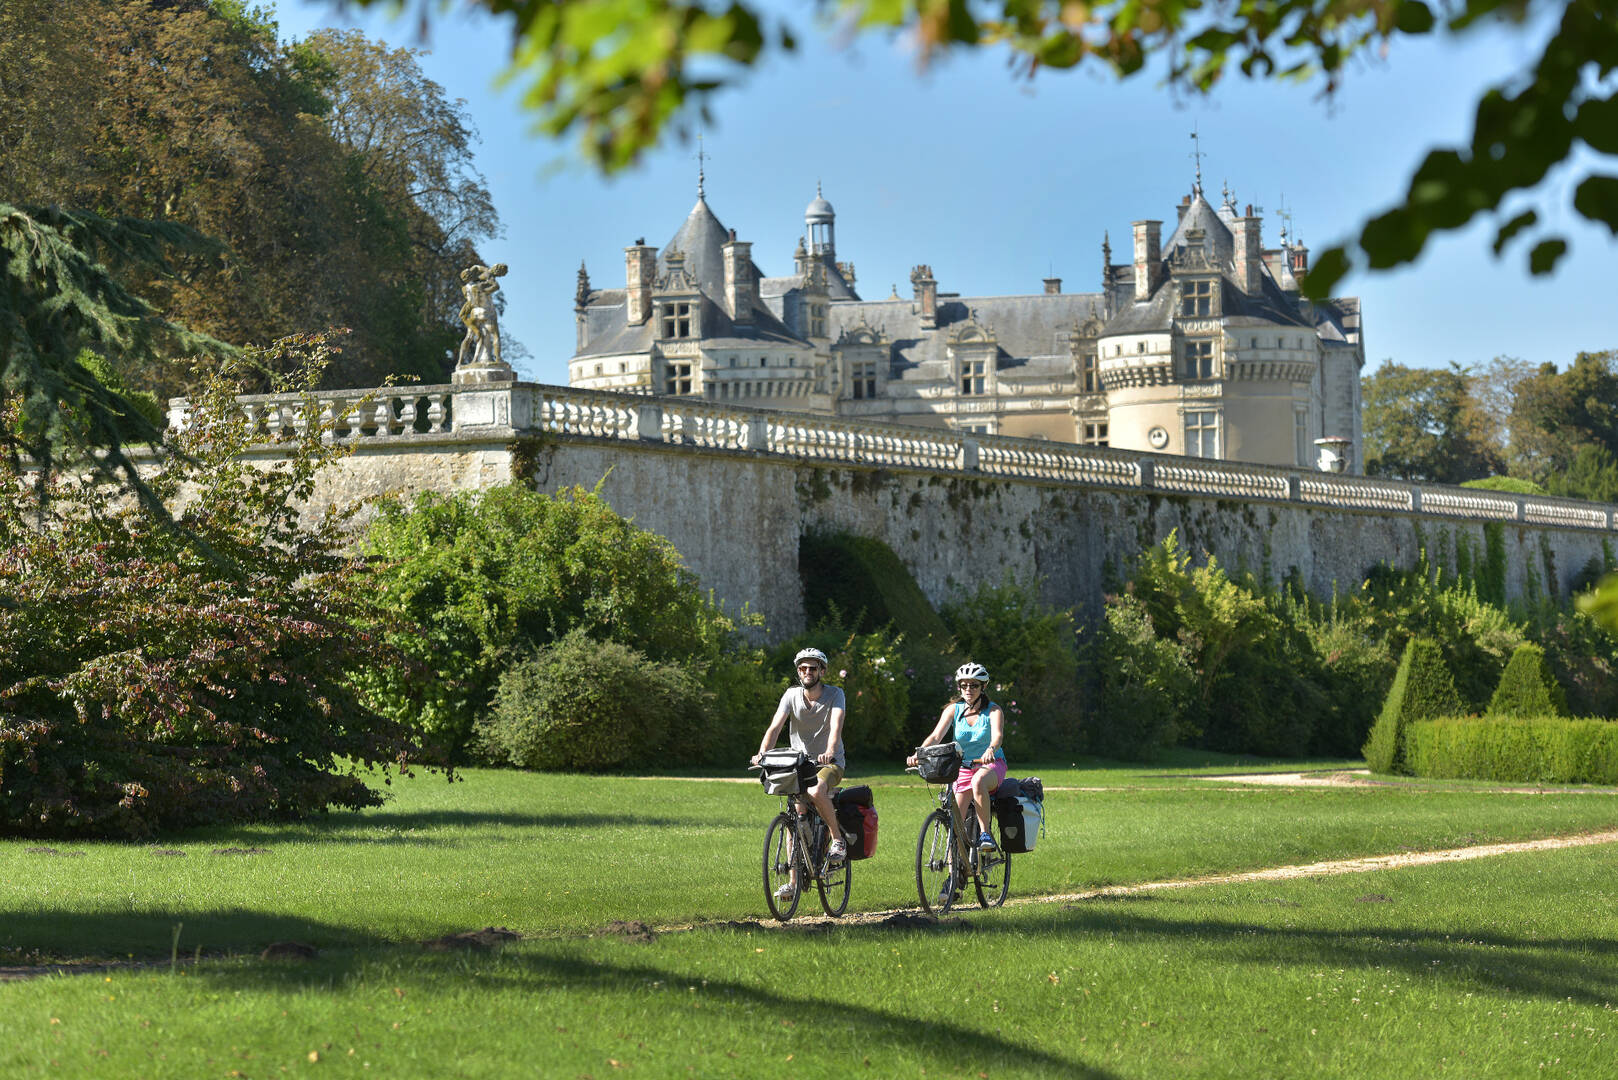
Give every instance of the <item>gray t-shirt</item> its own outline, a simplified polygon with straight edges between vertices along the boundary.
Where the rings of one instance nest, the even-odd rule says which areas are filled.
[[[844,750],[841,737],[835,747],[828,746],[831,730],[831,709],[844,709],[846,723],[846,698],[841,688],[823,683],[818,700],[811,702],[806,699],[805,692],[801,686],[789,687],[783,695],[778,710],[784,708],[790,717],[789,728],[789,745],[814,759],[831,748],[836,766],[845,767]]]

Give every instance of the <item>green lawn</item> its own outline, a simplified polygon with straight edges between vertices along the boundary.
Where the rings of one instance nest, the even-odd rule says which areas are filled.
[[[182,955],[206,952],[200,966],[58,977],[0,985],[0,1076],[269,1077],[314,1070],[393,1076],[888,1076],[1345,1076],[1605,1074],[1618,967],[1613,847],[1580,848],[1341,877],[1201,887],[1131,897],[1015,906],[935,926],[908,912],[877,924],[765,926],[758,863],[764,825],[776,803],[752,785],[471,771],[454,786],[429,776],[400,784],[389,807],[302,824],[170,837],[160,846],[0,842],[0,963],[48,957],[168,957],[177,924]],[[1259,770],[1253,762],[1179,760],[1177,768],[1039,767],[1048,787],[1049,830],[1036,853],[1013,860],[1014,898],[1307,861],[1609,829],[1618,824],[1618,797],[1577,789],[1529,795],[1408,784],[1361,788],[1258,788],[1190,775]],[[877,858],[856,864],[853,909],[914,909],[911,854],[930,794],[914,777],[863,772],[876,788],[883,832]],[[407,942],[484,925],[505,925],[531,936],[497,954],[430,954]],[[667,926],[735,920],[642,943],[588,934],[619,918]],[[262,963],[253,953],[285,938],[321,946],[317,961]]]

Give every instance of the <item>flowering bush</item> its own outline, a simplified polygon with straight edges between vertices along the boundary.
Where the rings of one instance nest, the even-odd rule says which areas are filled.
[[[318,423],[290,438],[285,458],[267,467],[246,463],[243,452],[254,439],[233,399],[236,388],[228,372],[208,380],[189,418],[149,477],[150,489],[178,514],[173,523],[145,513],[106,482],[53,479],[43,513],[13,464],[0,462],[0,832],[132,836],[201,823],[252,820],[376,804],[381,796],[359,778],[359,766],[405,764],[411,746],[406,732],[358,701],[347,672],[396,665],[399,658],[361,626],[365,596],[356,562],[343,553],[342,513],[304,521],[296,505],[310,495],[317,472],[344,451],[324,441]],[[279,346],[277,352],[305,358],[299,377],[280,389],[305,390],[314,385],[327,353],[321,340],[308,339]]]

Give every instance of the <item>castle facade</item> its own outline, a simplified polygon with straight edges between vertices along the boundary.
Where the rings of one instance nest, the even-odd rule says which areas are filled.
[[[625,249],[624,288],[596,289],[581,265],[575,302],[577,342],[568,377],[575,387],[692,397],[764,407],[1271,465],[1315,467],[1318,439],[1348,440],[1348,471],[1357,472],[1361,438],[1359,373],[1365,359],[1357,297],[1311,302],[1300,296],[1299,282],[1308,269],[1308,249],[1287,242],[1264,248],[1260,218],[1225,195],[1217,209],[1203,196],[1200,180],[1177,208],[1176,224],[1165,242],[1162,220],[1134,221],[1132,261],[1115,264],[1104,236],[1098,291],[1070,294],[1055,277],[1030,295],[968,297],[942,290],[928,265],[917,265],[910,275],[911,295],[866,301],[856,292],[854,267],[837,259],[834,209],[819,192],[805,210],[805,229],[788,276],[765,277],[752,258],[751,245],[723,225],[708,205],[699,180],[698,201],[662,249],[638,241]]]

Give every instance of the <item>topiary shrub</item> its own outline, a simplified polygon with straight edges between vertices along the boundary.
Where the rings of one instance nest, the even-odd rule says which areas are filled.
[[[1545,651],[1537,645],[1523,644],[1515,650],[1502,675],[1485,715],[1491,717],[1520,716],[1567,716],[1566,696],[1547,666]]]
[[[1363,749],[1368,765],[1374,773],[1391,773],[1404,770],[1404,729],[1413,721],[1457,715],[1465,710],[1437,643],[1427,638],[1415,637],[1408,642],[1380,714]]]
[[[1540,783],[1618,783],[1618,723],[1606,720],[1540,716],[1536,717],[1446,718],[1411,723],[1406,731],[1406,761],[1412,773],[1418,776]]]
[[[708,751],[706,729],[701,725],[707,697],[683,664],[652,662],[640,651],[612,641],[596,641],[577,628],[555,643],[511,664],[500,677],[490,711],[477,723],[476,736],[481,750],[491,760],[534,770],[597,770],[662,759],[683,762],[703,760]]]

